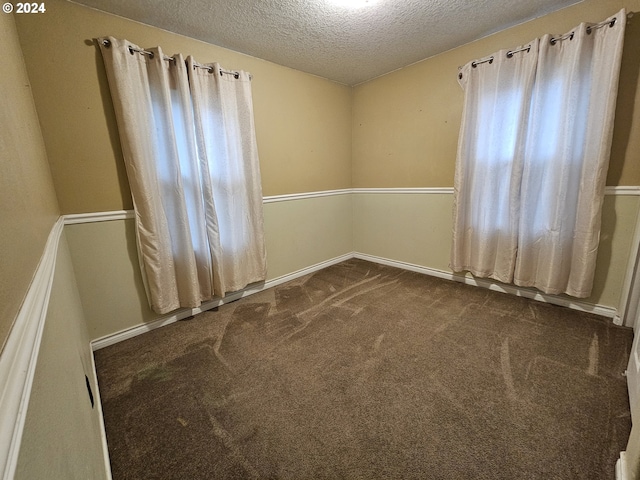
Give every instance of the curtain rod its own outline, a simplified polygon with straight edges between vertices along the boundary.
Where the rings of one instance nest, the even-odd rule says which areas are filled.
[[[134,52],[143,55],[147,55],[150,59],[154,58],[155,54],[153,52],[142,49],[136,48],[129,46],[128,48],[130,53],[133,55]],[[204,65],[198,63],[194,61],[194,68],[206,69],[210,73],[214,73],[214,69],[212,66]],[[238,79],[240,73],[237,71],[231,71],[223,70],[221,67],[219,70],[220,75],[226,74],[233,75],[235,79]],[[101,40],[102,45],[108,48],[111,46],[111,42],[106,38]],[[171,62],[175,64],[175,57],[163,56],[163,60]],[[249,74],[249,79],[252,80],[252,76],[253,75]]]
[[[592,25],[587,26],[586,29],[587,34],[591,34],[592,30],[600,28],[609,25],[610,28],[614,26],[617,20],[615,16],[612,20],[605,21]],[[552,37],[550,42],[553,46],[558,42],[568,39],[572,41],[575,31],[574,31],[559,37]],[[471,64],[474,69],[479,65],[485,63],[493,64],[494,56],[490,56],[479,60],[474,60]],[[506,53],[507,58],[512,58],[513,54],[525,51],[530,52],[531,44],[529,46],[514,50],[510,50]],[[629,11],[626,15],[627,19],[631,18],[637,13],[633,11]],[[458,73],[458,78],[462,79],[462,73]],[[462,70],[462,66],[458,66],[458,70]]]
[[[213,66],[209,65],[203,65],[198,63],[194,61],[193,63],[194,69],[197,68],[206,70],[210,73],[214,73],[214,69]],[[239,72],[237,71],[229,71],[221,69],[219,69],[219,73],[222,75],[223,74],[233,75],[235,79],[239,79]],[[250,74],[249,73],[249,77],[250,81],[252,79],[252,75]]]

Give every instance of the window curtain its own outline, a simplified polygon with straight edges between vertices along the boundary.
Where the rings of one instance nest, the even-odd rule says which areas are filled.
[[[186,61],[181,55],[165,56],[160,47],[144,50],[128,41],[107,37],[98,40],[104,61],[117,120],[125,164],[134,205],[136,233],[140,264],[151,308],[160,315],[182,307],[197,307],[203,302],[266,278],[266,257],[264,241],[261,182],[253,119],[250,79],[246,71],[228,75],[216,64],[200,65],[190,57]]]
[[[547,35],[510,51],[502,50],[485,59],[468,63],[460,71],[459,78],[465,97],[454,184],[454,212],[451,269],[537,289],[550,294],[564,293],[577,297],[588,297],[591,292],[600,231],[601,212],[613,130],[613,125],[626,16],[623,10],[599,25],[582,24],[565,35]]]

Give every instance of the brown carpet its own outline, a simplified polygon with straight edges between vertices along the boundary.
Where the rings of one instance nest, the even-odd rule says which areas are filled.
[[[609,319],[363,261],[351,260],[199,315],[95,352],[114,479],[614,479],[614,462],[625,448],[630,429],[630,415],[624,373],[632,340],[632,330],[614,326]]]

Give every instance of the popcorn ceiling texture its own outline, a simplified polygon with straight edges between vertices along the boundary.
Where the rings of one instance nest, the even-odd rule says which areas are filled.
[[[82,4],[144,23],[349,85],[354,85],[495,32],[578,2],[578,0],[380,0],[373,5],[352,9],[333,4],[330,0],[141,0],[77,0]]]

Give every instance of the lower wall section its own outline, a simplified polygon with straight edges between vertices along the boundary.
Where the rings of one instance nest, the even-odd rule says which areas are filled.
[[[418,189],[366,191],[356,189],[269,199],[264,205],[265,227],[269,281],[355,252],[362,254],[442,272],[451,272],[448,265],[451,240],[453,189],[437,189],[422,191]],[[108,215],[85,218],[68,218],[70,222],[90,222],[67,224],[66,230],[89,330],[89,336],[93,340],[156,321],[159,317],[149,309],[139,270],[133,219],[129,218],[110,220]],[[640,195],[623,193],[605,195],[600,246],[592,297],[580,299],[580,303],[601,306],[614,313],[620,309],[638,212],[640,207]]]
[[[156,320],[159,316],[152,312],[149,308],[139,269],[133,219],[72,224],[65,227],[68,238],[79,289],[87,320],[89,335],[92,340]],[[269,280],[351,253],[352,249],[352,220],[351,195],[347,194],[336,195],[270,202],[264,205],[265,231]]]
[[[422,266],[438,270],[450,271],[448,264],[451,241],[453,195],[446,193],[356,193],[353,197],[353,231],[354,251],[361,253]]]
[[[352,252],[352,217],[351,194],[340,194],[330,196],[306,198],[264,204],[265,228],[268,269],[268,280],[273,279]]]
[[[65,227],[82,302],[85,312],[90,340],[119,331],[157,318],[148,305],[139,267],[135,236],[134,220],[127,219],[71,225]]]
[[[450,272],[448,265],[452,233],[453,193],[364,193],[356,192],[353,196],[353,233],[354,251],[361,253]],[[579,299],[584,302],[618,309],[628,264],[636,220],[640,203],[640,198],[632,195],[606,195],[603,210],[601,237],[592,296],[586,299]]]
[[[93,367],[92,356],[81,303],[78,293],[67,242],[63,233],[59,244],[54,278],[25,421],[15,479],[106,479],[110,477],[105,447],[100,408]],[[92,407],[85,378],[89,380],[96,404]]]

